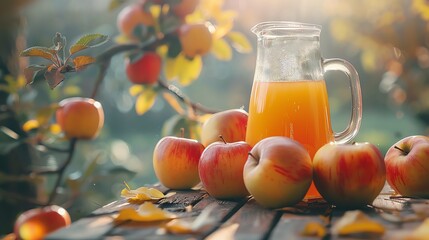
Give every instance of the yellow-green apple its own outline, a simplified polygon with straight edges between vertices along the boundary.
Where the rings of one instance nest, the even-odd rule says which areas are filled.
[[[248,191],[247,191],[243,181],[243,168],[247,158],[248,154],[251,149],[250,145],[243,141],[228,143],[223,141],[219,141],[213,143],[206,147],[201,156],[198,168],[200,178],[203,186],[208,193],[213,197],[219,199],[237,199],[249,195]]]
[[[198,165],[200,157],[205,147],[199,142],[197,140],[179,137],[167,136],[159,140],[154,149],[153,156],[153,165],[155,173],[160,183],[169,188],[174,189],[189,189],[197,185],[200,181],[198,173]]]
[[[312,175],[313,173],[311,159],[305,148],[299,143],[287,137],[274,136],[263,139],[256,144],[250,152],[244,168],[243,176],[245,185],[250,194],[252,194],[256,202],[267,208],[278,208],[295,205],[303,199],[309,188],[312,181]]]
[[[248,114],[245,110],[241,109],[231,109],[216,113],[211,116],[203,123],[201,131],[201,143],[206,147],[210,144],[214,142],[219,141],[219,136],[223,136],[226,142],[236,142],[245,140],[247,124]]]
[[[384,161],[379,149],[374,145],[367,142],[362,143],[344,144],[330,143],[326,144],[317,151],[313,159],[314,182],[317,189],[326,201],[340,208],[352,209],[361,207],[372,203],[381,191],[385,183],[386,177],[386,171]]]
[[[37,208],[28,210],[19,215],[14,225],[14,232],[16,236],[20,239],[43,239],[47,235],[52,232],[60,228],[70,225],[71,221],[69,213],[63,208],[59,206],[55,205],[52,205],[41,208]]]
[[[396,143],[387,151],[384,159],[386,167],[387,183],[398,193],[405,196],[425,198],[429,198],[429,137],[425,136],[417,135],[407,137],[400,140]]]

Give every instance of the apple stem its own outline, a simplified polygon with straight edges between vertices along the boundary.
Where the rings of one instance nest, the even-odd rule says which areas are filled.
[[[219,137],[226,145],[227,143],[223,136],[221,135],[219,135]]]
[[[184,138],[185,134],[185,132],[184,128],[180,128],[180,137],[183,138]]]
[[[395,145],[394,148],[400,150],[403,154],[408,155],[406,154],[410,153],[401,148]]]
[[[247,154],[254,159],[257,160],[257,158],[250,152]]]

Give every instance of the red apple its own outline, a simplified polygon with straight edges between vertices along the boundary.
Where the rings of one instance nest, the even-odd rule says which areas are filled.
[[[243,141],[228,143],[219,141],[211,144],[204,150],[201,156],[198,169],[200,178],[203,186],[210,195],[218,199],[237,199],[249,195],[248,191],[247,191],[243,181],[243,168],[247,158],[248,154],[251,149],[250,145]]]
[[[132,83],[137,84],[154,84],[158,81],[162,68],[162,60],[160,56],[155,52],[145,52],[141,57],[133,60],[129,57],[125,59],[125,68],[126,74],[128,78]]]
[[[96,138],[99,134],[104,124],[104,112],[101,103],[91,98],[71,97],[72,98],[67,98],[59,102],[59,107],[56,111],[56,119],[58,124],[61,128],[67,138],[72,139],[72,138],[85,139],[92,139]]]
[[[60,228],[70,225],[71,221],[69,213],[63,208],[55,205],[47,206],[47,207],[31,209],[19,215],[14,225],[14,232],[16,236],[20,239],[43,239],[47,235],[52,232]]]
[[[358,208],[372,203],[375,198],[379,195],[385,183],[386,177],[386,170],[382,155],[377,147],[371,143],[365,142],[366,143],[343,144],[329,143],[321,147],[316,153],[313,159],[314,179],[315,186],[325,200],[334,205],[340,208],[345,208],[349,209]]]
[[[285,137],[276,136],[266,138],[258,142],[253,148],[250,153],[244,168],[243,176],[245,185],[249,192],[260,205],[269,208],[280,208],[294,205],[302,200],[306,194],[312,181],[312,165],[310,155],[301,144],[289,138]]]
[[[213,114],[210,118],[206,120],[202,126],[201,133],[201,143],[206,147],[210,144],[214,142],[219,141],[219,136],[223,136],[226,142],[236,142],[245,140],[247,125],[248,113],[242,109],[232,109],[223,111]]]
[[[200,181],[198,173],[198,165],[200,157],[205,147],[199,142],[197,140],[170,136],[168,136],[161,139],[155,146],[153,154],[153,165],[155,173],[161,183],[166,187],[173,189],[189,189],[197,185]]]
[[[429,198],[429,137],[425,136],[417,135],[415,136],[410,136],[403,139],[394,144],[387,152],[384,159],[386,166],[387,183],[398,193],[405,196],[425,198]]]

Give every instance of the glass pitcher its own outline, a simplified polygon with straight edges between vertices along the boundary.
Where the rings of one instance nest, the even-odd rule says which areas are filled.
[[[318,149],[325,144],[332,141],[343,143],[351,141],[357,133],[360,126],[362,114],[361,92],[358,74],[352,65],[343,59],[323,59],[320,50],[320,38],[321,26],[295,22],[273,21],[258,24],[251,29],[257,36],[257,57],[253,85],[249,105],[249,114],[246,137],[246,142],[253,146],[261,139],[271,136],[284,136],[289,137],[301,143],[308,151],[312,159]],[[328,71],[341,71],[345,73],[350,84],[352,109],[351,119],[346,129],[338,133],[332,131],[330,119],[330,114],[327,91],[323,74]],[[319,198],[320,196],[313,183],[305,198]]]

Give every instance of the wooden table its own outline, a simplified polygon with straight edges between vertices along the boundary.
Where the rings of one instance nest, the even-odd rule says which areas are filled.
[[[195,217],[210,206],[210,217],[212,221],[203,228],[201,232],[189,234],[171,234],[163,231],[166,221],[151,222],[147,223],[126,221],[122,222],[114,222],[114,217],[120,209],[130,206],[136,208],[140,205],[128,203],[125,199],[115,201],[98,209],[88,216],[76,221],[70,226],[53,233],[46,239],[192,239],[241,239],[245,240],[258,239],[349,239],[330,234],[329,228],[344,215],[344,211],[335,208],[322,201],[302,202],[294,207],[277,210],[271,210],[260,207],[252,198],[235,201],[222,201],[212,198],[204,190],[192,190],[188,191],[175,191],[174,195],[157,202],[158,206],[182,217]],[[378,221],[385,226],[386,231],[383,235],[371,236],[366,235],[356,236],[365,239],[402,239],[407,234],[421,224],[423,220],[414,220],[408,216],[414,215],[412,205],[417,204],[429,205],[429,200],[391,197],[387,194],[383,193],[374,201],[373,205],[361,209],[374,220]],[[303,236],[301,232],[307,222],[319,222],[329,230],[323,238]],[[160,186],[155,186],[166,194],[171,191]],[[396,222],[399,218],[406,221]]]

